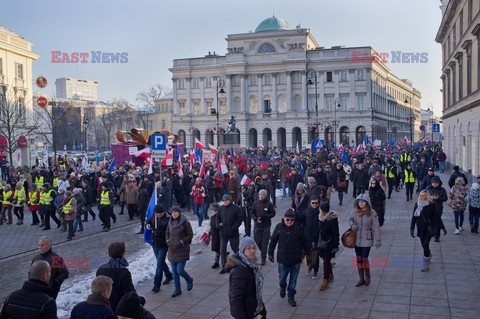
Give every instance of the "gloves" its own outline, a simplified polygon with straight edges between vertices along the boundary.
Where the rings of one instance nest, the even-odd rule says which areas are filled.
[[[412,238],[415,238],[414,231],[415,230],[410,230],[410,234]]]
[[[274,263],[274,256],[270,255],[272,256],[268,256],[269,261],[273,263]]]
[[[353,224],[351,225],[351,229],[355,231],[358,230],[359,227],[357,226],[359,225]]]
[[[375,243],[375,247],[378,248],[381,246],[381,241],[376,241]]]
[[[444,236],[446,236],[447,235],[447,231],[444,227],[443,232],[444,232]]]

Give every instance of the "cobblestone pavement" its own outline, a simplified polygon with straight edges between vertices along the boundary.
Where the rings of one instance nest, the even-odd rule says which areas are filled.
[[[391,200],[387,200],[385,223],[382,229],[382,246],[378,249],[373,248],[369,257],[388,258],[387,264],[380,263],[379,267],[371,270],[372,280],[370,287],[354,287],[358,277],[352,263],[353,249],[340,248],[333,270],[336,278],[328,290],[320,293],[321,271],[318,279],[313,280],[301,270],[296,289],[297,307],[293,308],[279,296],[277,265],[269,263],[264,267],[265,281],[263,295],[270,318],[447,318],[478,318],[480,291],[478,270],[480,266],[480,252],[477,248],[478,235],[469,233],[468,211],[465,215],[464,231],[459,235],[454,235],[453,212],[445,205],[443,219],[448,231],[447,236],[442,236],[440,243],[431,242],[433,256],[430,271],[423,273],[420,269],[423,252],[419,240],[410,237],[409,228],[414,202],[406,202],[404,191],[393,193]],[[228,275],[222,275],[210,268],[214,256],[208,247],[195,244],[191,251],[199,249],[203,252],[194,256],[185,269],[194,277],[194,289],[176,298],[171,298],[172,286],[162,286],[161,292],[154,294],[150,293],[151,282],[139,283],[136,288],[147,300],[146,308],[150,310],[159,318],[229,318],[228,295]],[[66,233],[59,235],[55,229],[46,233],[54,239],[56,251],[63,256],[106,256],[106,245],[112,240],[121,239],[127,241],[127,248],[130,253],[145,247],[141,235],[134,235],[138,228],[138,222],[133,226],[124,221],[128,217],[122,216],[109,234],[100,232],[98,218],[93,229],[89,229],[93,223],[87,223],[85,232],[72,242],[65,242]],[[37,238],[46,232],[25,230],[29,227],[10,225],[11,229],[17,227],[18,231],[7,234],[0,228],[1,245],[7,247],[22,238],[17,250],[8,247],[10,254],[20,254],[0,261],[0,272],[5,283],[0,295],[2,299],[12,291],[18,288],[26,276],[26,270],[34,252],[24,252],[29,249],[35,249]],[[352,210],[353,201],[350,191],[345,197],[343,207],[338,206],[337,193],[332,194],[332,209],[338,211],[341,233],[348,228],[347,220]],[[278,198],[275,222],[279,221],[285,211],[290,205],[290,200]],[[72,278],[83,272],[93,271],[79,269],[72,271]],[[441,175],[442,181],[447,182],[448,175]],[[68,286],[71,277],[63,284]],[[186,213],[193,220],[192,213]]]

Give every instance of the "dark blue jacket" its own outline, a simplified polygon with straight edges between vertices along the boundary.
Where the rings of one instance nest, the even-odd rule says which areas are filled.
[[[116,317],[111,308],[108,300],[103,297],[99,295],[92,294],[88,296],[87,300],[82,302],[78,304],[72,309],[70,319],[115,319]]]

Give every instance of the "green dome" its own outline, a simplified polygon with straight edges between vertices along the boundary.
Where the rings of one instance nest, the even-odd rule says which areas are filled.
[[[255,30],[255,32],[269,31],[278,30],[289,30],[294,28],[284,19],[273,16],[273,17],[265,19],[259,24]]]

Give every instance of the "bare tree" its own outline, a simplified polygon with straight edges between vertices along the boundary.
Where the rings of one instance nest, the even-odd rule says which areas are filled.
[[[13,162],[13,154],[18,148],[18,140],[20,136],[30,134],[35,128],[35,123],[28,116],[26,110],[25,99],[21,98],[15,99],[14,97],[8,98],[5,94],[0,96],[0,134],[6,137],[8,144],[5,148],[9,156],[9,161],[12,166]]]
[[[155,100],[156,100],[170,93],[171,93],[171,89],[167,88],[162,85],[158,83],[157,84],[153,86],[147,90],[139,93],[137,95],[136,101],[142,102],[145,106],[154,106],[155,104]]]
[[[141,109],[136,112],[138,120],[144,130],[148,131],[152,128],[152,124],[150,118],[149,120],[149,115],[151,114],[150,110],[146,109]]]
[[[65,126],[67,119],[72,112],[73,108],[72,104],[59,106],[57,102],[53,101],[52,100],[52,104],[47,106],[43,108],[35,107],[34,110],[34,121],[38,124],[35,130],[38,135],[42,136],[47,145],[51,146],[54,152],[54,158],[57,158],[57,153],[58,143],[60,128]]]

